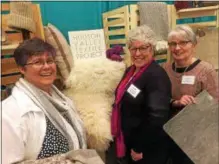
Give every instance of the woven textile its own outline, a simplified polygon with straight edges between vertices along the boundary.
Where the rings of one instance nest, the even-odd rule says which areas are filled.
[[[158,41],[162,40],[166,40],[169,31],[168,18],[167,6],[165,3],[161,2],[137,2],[138,6],[140,15],[140,25],[142,25],[144,24],[150,27],[157,35],[157,39]]]
[[[95,150],[91,149],[80,149],[78,150],[73,150],[67,153],[58,155],[43,159],[37,160],[28,160],[17,163],[18,164],[104,164],[103,162]]]
[[[10,2],[10,12],[9,17],[7,22],[9,27],[16,29],[23,29],[27,30],[31,32],[36,32],[36,24],[34,20],[33,11],[31,5],[33,4],[29,1],[21,2],[12,2],[14,1]]]
[[[46,42],[50,43],[55,49],[56,51],[56,55],[55,60],[57,65],[58,71],[58,75],[62,77],[60,78],[64,81],[67,79],[70,73],[73,66],[73,58],[70,47],[67,41],[64,36],[58,28],[53,25],[49,23],[48,26],[45,26],[44,29],[45,36]]]

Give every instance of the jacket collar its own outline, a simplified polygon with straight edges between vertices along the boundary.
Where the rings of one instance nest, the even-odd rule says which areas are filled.
[[[15,86],[14,87],[12,91],[12,96],[16,101],[19,107],[22,111],[22,115],[24,115],[29,112],[41,112],[43,111],[39,108],[41,107],[36,106],[35,102],[34,104],[33,102],[22,90]]]

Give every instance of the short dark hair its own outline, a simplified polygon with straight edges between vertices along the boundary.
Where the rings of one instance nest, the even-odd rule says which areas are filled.
[[[37,37],[30,39],[26,40],[19,45],[15,50],[14,53],[14,57],[16,62],[18,66],[25,66],[29,57],[35,55],[41,55],[43,53],[48,52],[50,55],[55,56],[56,54],[54,47],[50,44],[39,38],[35,38]]]

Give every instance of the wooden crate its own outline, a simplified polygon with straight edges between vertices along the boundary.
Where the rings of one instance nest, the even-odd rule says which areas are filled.
[[[137,5],[127,5],[108,12],[103,13],[103,24],[105,37],[106,47],[108,49],[112,46],[117,44],[122,45],[125,52],[124,58],[127,65],[130,65],[131,61],[130,60],[130,54],[128,50],[127,41],[126,39],[128,35],[129,30],[134,28],[138,26],[139,24],[138,8]]]
[[[19,44],[19,43],[23,42],[23,38],[22,33],[23,32],[9,28],[7,24],[7,20],[10,12],[10,7],[9,2],[7,3],[2,3],[1,13],[2,23],[2,28],[6,33],[6,38],[9,44],[5,45],[2,45],[1,50],[1,74],[1,80],[2,78],[1,85],[3,85],[5,87],[8,85],[15,83],[19,78],[21,76],[18,68],[14,59],[13,54],[13,53],[15,49]],[[4,93],[3,96],[4,97],[8,94]],[[6,92],[6,88],[5,91],[1,91],[4,92]]]
[[[130,55],[126,42],[128,41],[126,40],[128,33],[128,31],[134,28],[140,24],[139,20],[139,16],[138,5],[134,4],[136,5],[127,5],[111,11],[103,13],[103,25],[105,36],[106,47],[109,48],[113,45],[118,44],[120,44],[124,46],[125,54],[124,56],[126,65],[130,65],[131,63],[130,59]],[[171,29],[172,29],[177,25],[177,21],[181,19],[192,18],[202,17],[207,16],[215,16],[216,18],[215,20],[204,22],[194,22],[187,24],[191,26],[195,31],[196,28],[205,27],[219,27],[219,14],[218,5],[216,6],[212,6],[197,8],[182,9],[178,11],[176,11],[175,7],[172,3],[171,5],[167,5],[168,17],[168,21],[170,28]],[[168,54],[160,55],[155,57],[156,60],[163,60],[170,61],[172,60],[170,55],[168,51]]]
[[[196,22],[186,23],[193,28],[213,27],[219,27],[219,5],[215,5],[217,6],[211,6],[196,8],[182,9],[178,11],[174,11],[174,7],[173,6],[172,17],[172,24],[171,28],[174,28],[176,25],[177,24],[177,20],[182,19],[192,18],[207,17],[216,17],[216,19],[214,20],[200,22]]]
[[[131,5],[127,5],[111,11],[103,13],[103,25],[105,36],[106,47],[109,48],[114,45],[117,44],[123,45],[124,51],[125,51],[124,56],[125,62],[127,66],[131,65],[130,55],[127,44],[127,38],[129,30],[130,30],[140,25],[139,14],[138,6],[137,4],[133,4]],[[167,59],[167,54],[165,54],[161,55],[155,56],[155,59],[161,61],[166,61]],[[171,9],[170,7],[169,9],[169,5],[167,5],[168,13],[170,13]]]
[[[21,42],[23,42],[23,35],[21,31],[12,29],[8,27],[7,22],[8,17],[10,12],[10,2],[1,2],[1,27],[6,33],[6,37],[9,44],[1,46],[1,87],[6,87],[6,89],[2,91],[1,96],[2,94],[2,98],[6,98],[8,96],[7,91],[7,86],[12,85],[21,77],[18,67],[14,59],[13,55],[14,51]],[[36,24],[36,31],[35,33],[31,33],[31,37],[38,37],[42,39],[46,39],[44,37],[44,32],[41,15],[40,8],[39,4],[32,4],[32,5],[34,20]]]

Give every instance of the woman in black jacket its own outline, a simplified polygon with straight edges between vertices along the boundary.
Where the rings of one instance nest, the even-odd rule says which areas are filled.
[[[167,136],[162,128],[163,124],[168,120],[169,110],[171,95],[171,84],[167,74],[153,59],[154,51],[154,47],[156,43],[154,32],[149,27],[144,25],[145,26],[140,26],[135,29],[130,31],[128,39],[129,50],[130,52],[133,65],[128,68],[125,73],[115,92],[116,93],[115,100],[113,107],[111,125],[112,135],[114,136],[116,148],[117,157],[121,158],[125,156],[129,164],[135,163],[138,164],[165,164],[168,157],[168,145]]]

